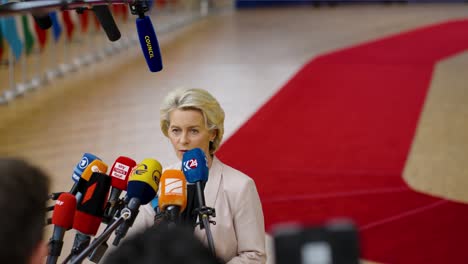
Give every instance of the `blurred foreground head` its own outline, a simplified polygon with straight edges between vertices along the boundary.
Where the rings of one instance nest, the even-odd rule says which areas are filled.
[[[42,255],[46,253],[45,243],[43,241],[43,234],[46,209],[46,202],[49,189],[49,179],[40,169],[22,160],[9,158],[0,158],[0,210],[1,214],[0,221],[0,256],[1,262],[22,264],[43,262]]]
[[[190,229],[182,227],[177,227],[171,228],[164,225],[159,225],[148,229],[141,233],[137,234],[123,242],[121,246],[111,253],[105,260],[105,264],[151,264],[155,263],[162,264],[183,264],[187,263],[196,264],[220,264],[221,262],[211,254],[210,250],[203,245],[194,235]]]

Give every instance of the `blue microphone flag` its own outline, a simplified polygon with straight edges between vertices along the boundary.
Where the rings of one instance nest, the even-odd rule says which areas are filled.
[[[182,169],[186,178],[187,182],[194,183],[199,181],[206,182],[208,179],[209,170],[208,168],[207,159],[205,153],[199,148],[194,148],[184,153],[182,161]]]
[[[78,163],[75,168],[72,175],[72,178],[74,182],[78,182],[83,172],[88,166],[92,162],[97,159],[100,160],[98,157],[90,153],[84,153],[82,158]]]

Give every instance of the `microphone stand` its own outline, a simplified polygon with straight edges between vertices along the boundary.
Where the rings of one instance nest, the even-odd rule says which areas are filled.
[[[93,250],[99,246],[109,238],[112,233],[122,222],[126,221],[131,218],[131,212],[132,211],[123,209],[120,217],[115,221],[98,237],[86,248],[78,255],[72,260],[67,264],[77,264],[82,262]],[[61,264],[66,264],[67,262],[65,261]]]
[[[117,215],[121,215],[121,212],[124,206],[124,203],[122,199],[118,199],[115,203],[113,207],[111,207],[107,208],[106,212],[103,217],[103,222],[107,224],[107,225],[103,233],[107,231],[111,227],[114,222],[118,220]],[[100,244],[96,246],[92,253],[90,254],[88,258],[90,261],[95,263],[99,263],[101,259],[104,255],[108,248],[108,246],[107,242],[109,238],[109,236],[107,236]]]
[[[197,194],[198,200],[201,207],[197,209],[196,210],[198,214],[201,221],[196,225],[200,224],[200,229],[204,228],[206,233],[208,244],[209,247],[214,257],[216,255],[214,243],[210,227],[210,223],[216,225],[216,221],[210,220],[210,217],[216,217],[215,209],[206,206],[204,197],[203,192],[200,181],[198,181],[197,183],[196,181]]]
[[[166,217],[169,221],[168,225],[171,229],[172,228],[176,227],[179,222],[180,210],[180,206],[170,205],[166,207],[165,213]]]
[[[74,261],[75,258],[85,249],[90,245],[90,241],[91,239],[89,235],[86,235],[79,232],[77,232],[72,249],[70,253],[65,259],[62,263],[63,264],[67,263],[70,261]]]

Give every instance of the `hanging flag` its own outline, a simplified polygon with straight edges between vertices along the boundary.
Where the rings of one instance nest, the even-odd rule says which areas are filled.
[[[119,18],[121,14],[121,9],[120,5],[116,4],[113,4],[112,7],[112,13],[115,19],[116,20],[121,18]]]
[[[42,52],[46,44],[47,40],[47,31],[43,29],[42,30],[36,22],[35,21],[34,26],[35,30],[37,39],[39,44],[40,51]]]
[[[21,55],[23,47],[22,43],[19,37],[17,30],[15,17],[11,16],[9,17],[0,17],[0,31],[2,35],[3,33],[3,37],[9,45],[16,59],[18,59]],[[0,4],[4,4],[8,2],[8,0],[0,0]]]
[[[6,41],[9,45],[16,59],[19,59],[23,50],[23,45],[21,39],[20,39],[17,31],[17,27],[15,17],[11,16],[9,17],[4,17],[0,18],[1,23],[0,24],[1,28],[0,29]],[[8,1],[3,1],[2,4],[6,3]]]
[[[82,33],[86,33],[88,31],[89,25],[89,13],[87,9],[86,9],[82,12],[84,13],[79,14],[80,21],[80,25],[81,31]]]
[[[66,10],[64,11],[62,11],[62,15],[65,27],[65,29],[68,41],[70,41],[72,38],[75,27],[71,17],[70,11]]]
[[[163,8],[167,3],[167,1],[165,0],[156,0],[156,4],[158,8]]]
[[[3,36],[1,28],[2,26],[0,25],[0,65],[3,58],[3,48],[4,50],[3,43]],[[0,21],[0,23],[1,25],[2,21]]]
[[[56,42],[59,40],[62,32],[62,27],[59,22],[58,19],[57,14],[56,12],[52,12],[48,14],[50,15],[52,22],[52,30],[55,43]]]
[[[95,27],[96,31],[97,31],[99,30],[101,25],[100,24],[100,23],[95,14],[94,13],[91,17],[93,18],[93,20]]]
[[[33,49],[34,43],[35,41],[32,33],[29,27],[29,21],[27,16],[25,15],[24,14],[21,18],[23,31],[24,38],[25,52],[26,55],[30,55]]]
[[[151,10],[153,6],[154,2],[153,0],[149,0],[147,1],[148,5],[150,11]]]
[[[120,6],[120,7],[123,20],[124,21],[126,22],[128,19],[128,14],[129,12],[128,5],[124,4],[118,6]]]

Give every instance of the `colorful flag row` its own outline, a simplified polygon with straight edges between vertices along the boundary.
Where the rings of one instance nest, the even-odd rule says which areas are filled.
[[[30,28],[30,22],[31,16],[25,15],[20,17],[21,27],[23,33],[21,39],[17,26],[17,21],[16,17],[0,17],[0,61],[2,60],[5,53],[5,41],[18,61],[23,52],[27,55],[32,53],[35,42],[37,41],[40,51],[43,51],[47,43],[47,31],[40,28],[37,23],[33,23],[35,35]],[[63,22],[61,25],[57,12],[51,12],[49,15],[52,21],[52,34],[55,42],[59,41],[64,27],[67,40],[70,41],[73,37],[75,30],[75,23],[72,17],[72,11],[62,11],[61,13]],[[127,5],[113,5],[112,10],[116,18],[120,17],[124,21],[128,21],[128,14],[129,10]],[[89,28],[89,10],[85,10],[78,15],[81,32],[86,33]],[[91,15],[95,29],[97,30],[101,27],[95,15]],[[0,0],[0,4],[4,4],[8,2],[8,0]]]

